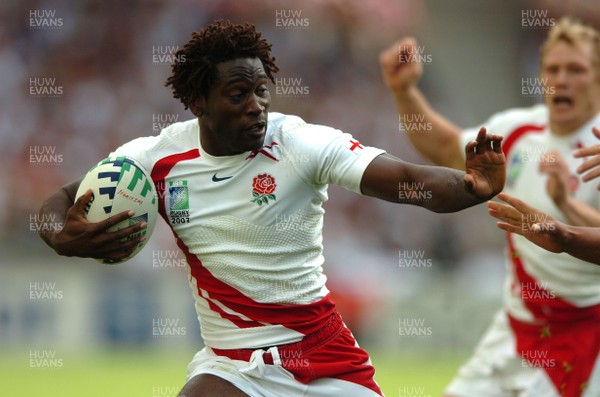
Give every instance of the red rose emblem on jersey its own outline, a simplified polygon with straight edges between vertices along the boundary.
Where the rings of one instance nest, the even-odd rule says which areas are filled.
[[[267,174],[261,174],[253,179],[253,191],[259,194],[272,194],[276,188],[275,179],[271,175]]]
[[[269,200],[276,200],[276,196],[273,194],[276,188],[275,179],[271,175],[267,174],[260,174],[253,178],[253,182],[252,191],[253,198],[251,201],[256,203],[260,206],[263,204],[269,204]]]

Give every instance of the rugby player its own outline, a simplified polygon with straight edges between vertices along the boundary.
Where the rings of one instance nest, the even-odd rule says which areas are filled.
[[[465,172],[439,167],[413,165],[357,141],[351,135],[329,127],[308,124],[299,117],[270,112],[271,99],[268,84],[278,70],[268,42],[250,24],[238,25],[219,20],[200,30],[175,54],[177,59],[165,84],[196,118],[172,124],[156,136],[138,138],[116,149],[112,154],[132,156],[150,171],[160,199],[159,211],[172,230],[189,266],[189,280],[206,348],[199,351],[188,366],[187,382],[179,394],[186,397],[287,396],[382,396],[367,352],[360,348],[339,314],[324,281],[322,248],[323,204],[327,199],[327,184],[335,184],[360,194],[394,202],[418,205],[436,212],[457,211],[488,200],[502,190],[505,178],[505,158],[500,148],[501,137],[487,134],[484,128],[465,147]],[[79,180],[60,189],[42,204],[41,214],[64,219],[64,227],[59,233],[41,232],[42,238],[60,255],[119,260],[128,255],[139,240],[122,240],[146,225],[141,223],[117,232],[107,233],[107,227],[132,215],[125,212],[98,223],[86,222],[84,210],[92,191],[75,200]],[[431,193],[426,201],[419,195],[407,194],[415,180]],[[302,227],[293,227],[287,223],[301,223]]]
[[[600,367],[597,363],[600,350],[600,267],[567,255],[549,252],[520,235],[508,232],[506,253],[507,275],[504,291],[504,307],[499,311],[471,357],[460,370],[445,392],[448,397],[519,397],[600,396]],[[544,86],[544,103],[528,108],[511,109],[494,115],[483,125],[504,137],[503,150],[507,157],[507,178],[505,192],[562,222],[577,226],[600,226],[600,193],[590,184],[582,184],[574,174],[581,161],[572,156],[573,150],[595,144],[592,126],[600,126],[600,37],[594,29],[565,17],[554,25],[541,49],[539,80]],[[468,129],[463,131],[433,109],[417,86],[423,72],[418,57],[402,56],[416,53],[416,40],[406,37],[381,53],[380,60],[384,79],[394,96],[399,114],[414,116],[400,119],[417,119],[432,126],[432,133],[420,133],[408,122],[405,126],[408,137],[415,148],[435,164],[460,169],[464,158],[459,146],[471,139],[476,130]]]

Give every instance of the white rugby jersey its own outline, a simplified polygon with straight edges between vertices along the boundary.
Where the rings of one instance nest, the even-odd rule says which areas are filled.
[[[548,112],[545,105],[537,105],[530,108],[514,109],[496,114],[483,124],[490,133],[504,136],[503,149],[507,157],[507,179],[504,191],[549,214],[561,221],[566,222],[565,217],[549,196],[546,190],[547,175],[540,173],[539,166],[543,155],[549,150],[557,150],[569,165],[572,175],[583,160],[574,158],[572,152],[578,148],[594,145],[598,143],[592,132],[592,126],[600,126],[600,114],[576,132],[564,137],[553,135],[548,129]],[[548,298],[555,295],[580,308],[600,303],[600,266],[585,262],[566,254],[555,254],[542,249],[521,236],[511,234],[509,238],[520,257],[526,272],[534,278],[539,286],[546,290]],[[523,303],[522,295],[519,284],[515,279],[514,268],[511,259],[512,252],[507,248],[507,278],[505,286],[505,303],[510,314],[524,321],[533,321],[532,315]],[[577,178],[573,178],[572,188],[575,198],[595,208],[600,210],[600,192],[596,189],[597,183],[583,183]],[[462,148],[470,140],[474,140],[480,127],[465,130],[461,138]]]
[[[382,150],[363,146],[349,134],[328,127],[308,124],[298,117],[270,112],[264,146],[259,150],[231,156],[212,156],[204,151],[200,143],[198,119],[173,124],[163,130],[159,136],[138,138],[118,148],[114,154],[131,156],[141,162],[151,174],[159,196],[159,211],[170,226],[189,266],[189,278],[204,340],[207,346],[224,349],[253,348],[294,342],[319,329],[334,310],[322,268],[324,260],[322,253],[323,204],[327,199],[327,185],[333,183],[360,194],[360,180],[366,167]]]

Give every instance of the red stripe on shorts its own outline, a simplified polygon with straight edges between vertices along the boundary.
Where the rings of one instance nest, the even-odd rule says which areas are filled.
[[[375,370],[372,365],[368,364],[369,356],[367,352],[359,347],[350,331],[344,324],[339,313],[335,312],[329,317],[329,321],[318,331],[306,336],[300,341],[295,343],[277,346],[281,366],[294,375],[295,379],[305,384],[320,378],[332,378],[346,381],[366,387],[378,394],[383,395],[381,390],[374,379]],[[235,360],[250,361],[254,349],[241,349],[229,350],[210,348],[215,354]],[[264,364],[274,365],[274,358],[272,354],[266,351],[263,355]]]

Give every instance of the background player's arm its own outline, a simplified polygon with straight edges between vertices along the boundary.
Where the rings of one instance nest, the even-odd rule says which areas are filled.
[[[572,197],[568,197],[559,207],[561,211],[566,217],[570,225],[577,226],[600,227],[600,212],[594,208],[583,202]]]
[[[549,215],[542,212],[507,194],[501,193],[498,197],[507,204],[492,201],[488,202],[489,214],[500,220],[497,224],[500,229],[521,235],[537,245],[551,252],[558,253],[565,252],[579,259],[600,265],[600,257],[597,252],[600,244],[600,228],[580,227],[568,225],[558,221]]]
[[[505,158],[500,145],[502,138],[494,135],[488,136],[484,128],[479,131],[476,141],[469,142],[465,148],[466,153],[465,172],[444,167],[422,166],[405,162],[386,154],[380,155],[373,160],[366,169],[361,180],[361,189],[364,194],[393,202],[417,205],[436,212],[454,212],[477,204],[497,194],[503,189],[505,180]]]
[[[587,182],[600,177],[600,144],[599,144],[585,148],[579,149],[574,152],[574,157],[579,158],[588,158],[576,170],[577,174],[582,174],[582,181]],[[600,140],[600,128],[594,127],[592,130],[595,136]],[[598,186],[598,190],[600,190],[600,183]]]
[[[141,240],[141,236],[130,240],[122,241],[125,237],[146,227],[146,223],[139,223],[112,233],[106,230],[113,225],[132,216],[133,212],[126,211],[110,217],[101,222],[95,223],[88,222],[85,215],[85,208],[92,196],[91,189],[75,201],[75,196],[81,180],[64,186],[48,198],[43,204],[40,210],[39,222],[49,219],[64,226],[60,231],[48,231],[54,229],[38,225],[40,237],[60,255],[115,260],[122,259],[130,255]]]
[[[416,58],[408,55],[417,53],[415,40],[411,38],[405,38],[397,42],[380,54],[380,63],[383,76],[388,87],[392,91],[401,120],[403,116],[412,116],[405,119],[412,120],[418,119],[419,123],[404,123],[407,135],[414,147],[424,156],[437,165],[464,170],[464,161],[460,148],[460,129],[433,109],[417,86],[423,72],[423,67]],[[424,134],[417,131],[410,131],[413,126],[417,127],[423,123],[431,127],[431,133]]]

